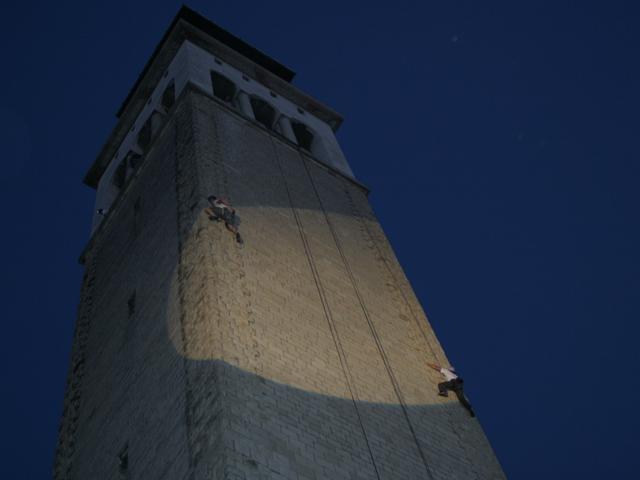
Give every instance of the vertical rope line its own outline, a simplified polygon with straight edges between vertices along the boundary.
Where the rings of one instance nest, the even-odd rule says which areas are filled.
[[[222,157],[220,150],[220,139],[217,121],[214,114],[212,115],[214,135],[215,135],[214,150],[214,156],[221,161]],[[219,322],[218,327],[220,334],[220,340],[219,349],[221,360],[224,360],[224,339],[223,335],[224,330],[222,327],[222,313],[219,306],[218,308],[219,312]],[[211,162],[215,165],[213,169],[215,183],[218,190],[222,189],[226,190],[226,185],[220,179],[220,175],[218,175],[216,161]],[[220,305],[220,298],[219,300],[220,291],[216,287],[216,298],[218,301],[218,305]],[[212,255],[212,259],[215,263],[215,255]],[[218,272],[214,265],[214,272]],[[218,239],[221,237],[218,233]]]
[[[427,334],[422,326],[424,325],[416,315],[408,299],[400,285],[380,247],[374,237],[364,220],[360,219],[359,221],[382,261],[401,296],[408,308],[415,322],[418,329],[422,335],[433,357],[437,363],[442,363],[439,359],[431,343],[428,338]],[[468,457],[469,455],[455,426],[451,411],[447,409],[446,414],[448,422],[460,448]],[[345,189],[345,193],[349,199],[353,209],[358,213],[359,211],[354,202],[351,194],[348,189]],[[472,470],[476,477],[480,478],[477,472],[472,466]],[[474,465],[469,458],[470,465]],[[358,218],[361,218],[359,214]]]
[[[246,265],[243,252],[245,250],[240,248],[236,257],[239,265],[238,269],[234,269],[238,274],[238,281],[242,295],[245,301],[245,306],[247,321],[251,334],[251,348],[253,349],[252,368],[256,374],[261,375],[263,371],[261,355],[255,316],[251,307],[250,292],[246,280]],[[222,153],[219,146],[220,133],[216,113],[216,109],[211,116],[214,133],[216,140],[214,144],[214,160],[212,161],[215,180],[217,189],[215,193],[218,197],[223,196],[233,204],[234,202],[231,196],[227,171]]]
[[[432,355],[436,362],[441,363],[427,335],[420,320],[417,316],[408,299],[392,270],[386,258],[370,230],[364,221],[361,220],[360,223],[367,234],[387,270],[409,310]],[[345,189],[345,191],[351,202],[354,208],[358,210],[349,191]]]
[[[409,416],[407,406],[385,350],[365,304],[349,262],[345,255],[336,232],[322,201],[314,181],[304,158],[299,152],[300,160],[304,167],[327,223],[332,236],[348,274],[349,278],[377,348],[380,354],[400,405],[406,421],[426,470],[429,477],[434,479],[425,455],[422,449],[418,438]]]
[[[467,457],[469,465],[471,471],[474,475],[476,479],[480,480],[480,476],[470,455],[469,454],[468,450],[465,446],[467,442],[463,442],[461,435],[455,427],[455,424],[453,418],[453,413],[450,409],[446,409],[446,414],[459,447],[464,453]]]
[[[359,424],[361,429],[376,476],[380,480],[380,475],[357,403],[358,396],[353,377],[348,367],[345,353],[337,332],[331,311],[328,304],[323,286],[300,219],[296,209],[294,205],[292,196],[281,163],[274,140],[269,133],[269,138],[274,152],[277,165],[284,184],[287,195],[297,226],[303,245],[308,263],[321,301],[322,306],[340,362],[342,370],[354,407]]]
[[[225,405],[226,374],[225,351],[222,304],[219,286],[222,281],[220,275],[221,265],[215,253],[211,253],[210,247],[223,240],[219,229],[210,230],[202,226],[203,216],[200,210],[196,215],[196,220],[199,224],[198,232],[205,231],[205,241],[212,243],[204,245],[202,257],[204,261],[200,268],[204,269],[200,286],[204,291],[209,290],[214,292],[213,299],[217,313],[217,334],[212,342],[218,342],[219,359],[213,361],[212,368],[207,367],[204,372],[200,371],[196,380],[197,384],[206,383],[214,395],[199,396],[197,404],[192,408],[200,423],[207,425],[193,439],[194,449],[194,463],[199,462],[203,455],[203,450],[213,442],[219,442],[224,449],[225,441],[225,429],[221,427],[215,430],[209,430],[214,421],[224,426],[226,412]],[[192,101],[190,109],[193,135],[194,177],[199,187],[190,191],[194,201],[190,208],[201,207],[202,184],[206,185],[205,174],[209,167],[200,165],[206,155],[201,146],[201,130],[200,111]],[[219,173],[217,160],[222,158],[220,136],[214,108],[212,118],[214,139],[213,146],[213,154],[215,158],[212,168],[215,183],[218,188],[226,190],[226,177]],[[212,461],[212,465],[218,465],[221,470],[226,469],[227,455],[221,455]],[[205,314],[198,322],[209,322],[209,316]],[[212,438],[214,432],[216,437]]]
[[[184,297],[185,295],[183,282],[184,268],[182,260],[183,246],[181,238],[182,226],[180,204],[181,206],[180,178],[181,176],[179,163],[178,128],[179,128],[177,120],[174,129],[174,176],[176,199],[177,252],[178,288],[179,313],[181,338],[182,342],[182,359],[185,388],[185,416],[187,435],[187,445],[189,469],[191,478],[194,474],[193,433],[191,407],[193,403],[193,398],[188,365],[188,351],[189,353],[188,340],[185,323],[185,316]]]

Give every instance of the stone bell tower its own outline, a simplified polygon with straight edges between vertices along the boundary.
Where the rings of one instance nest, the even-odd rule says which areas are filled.
[[[334,111],[292,85],[294,72],[184,6],[178,13],[118,112],[118,122],[84,180],[97,191],[92,236],[81,257],[85,269],[54,471],[55,479],[488,479],[505,478],[479,423],[454,399],[436,395],[440,375],[426,364],[448,362],[367,200],[368,189],[356,180],[333,134],[343,119]],[[223,222],[213,221],[205,212],[210,195],[226,198],[233,208],[244,243],[239,244]]]

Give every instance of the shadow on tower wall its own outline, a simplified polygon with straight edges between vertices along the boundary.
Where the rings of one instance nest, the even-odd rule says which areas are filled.
[[[144,163],[86,255],[86,273],[82,295],[55,469],[57,478],[155,478],[428,479],[503,478],[503,474],[480,427],[457,402],[436,396],[438,375],[425,365],[428,361],[447,362],[360,187],[326,169],[212,99],[193,91],[182,96]],[[203,211],[208,194],[229,196],[239,213],[245,246],[238,245],[223,225],[209,220]]]

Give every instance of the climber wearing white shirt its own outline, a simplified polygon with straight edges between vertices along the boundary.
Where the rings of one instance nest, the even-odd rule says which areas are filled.
[[[438,384],[439,395],[446,397],[448,396],[448,391],[450,390],[454,392],[462,406],[466,408],[472,417],[475,417],[475,414],[470,403],[464,394],[463,387],[464,381],[455,372],[454,367],[445,367],[435,364],[428,364],[429,366],[443,375],[446,381]]]

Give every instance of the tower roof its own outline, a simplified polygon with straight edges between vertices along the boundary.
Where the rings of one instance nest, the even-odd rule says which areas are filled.
[[[84,182],[95,189],[101,177],[133,123],[144,106],[164,72],[185,40],[189,41],[221,58],[307,111],[328,124],[335,132],[342,122],[342,118],[338,113],[295,87],[291,82],[295,75],[293,71],[227,31],[188,7],[182,6],[163,36],[116,114],[119,120],[85,176]]]
[[[213,22],[183,4],[148,61],[116,114],[119,119],[146,73],[150,68],[174,29],[181,19],[185,21],[227,46],[286,81],[290,83],[295,76],[295,72],[219,26]]]

